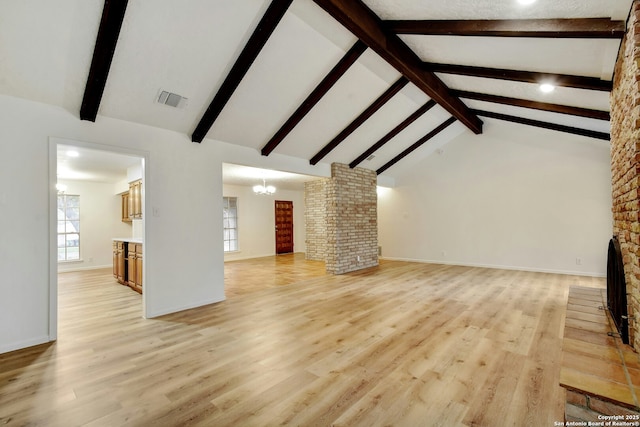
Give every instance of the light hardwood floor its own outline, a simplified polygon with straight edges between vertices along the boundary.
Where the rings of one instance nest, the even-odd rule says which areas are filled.
[[[108,269],[59,275],[59,340],[55,343],[0,355],[0,425],[87,426],[266,426],[285,425],[316,426],[551,426],[563,420],[564,394],[558,384],[562,334],[568,288],[572,285],[604,287],[604,279],[548,274],[386,261],[376,268],[339,276],[324,275],[322,263],[309,263],[293,256],[228,263],[225,274],[230,297],[224,302],[154,319],[141,319],[140,295],[114,282]]]

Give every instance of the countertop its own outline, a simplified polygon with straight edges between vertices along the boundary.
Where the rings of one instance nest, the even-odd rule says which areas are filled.
[[[142,238],[124,237],[117,237],[119,238],[114,238],[111,240],[116,241],[121,241],[126,242],[143,244],[143,240]]]

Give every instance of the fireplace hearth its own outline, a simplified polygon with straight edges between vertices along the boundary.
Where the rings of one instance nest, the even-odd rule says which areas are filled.
[[[622,254],[619,242],[615,235],[609,242],[608,250],[607,265],[607,307],[614,321],[616,327],[624,344],[629,344],[629,331],[627,305],[627,293]]]

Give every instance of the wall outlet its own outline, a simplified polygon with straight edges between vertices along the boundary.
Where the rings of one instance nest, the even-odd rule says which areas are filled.
[[[357,262],[361,262],[361,257],[359,256],[357,256]]]
[[[441,252],[442,257],[446,257],[446,252],[447,251],[443,250]]]
[[[582,265],[582,261],[581,258],[577,257],[579,258],[576,258],[576,265]]]

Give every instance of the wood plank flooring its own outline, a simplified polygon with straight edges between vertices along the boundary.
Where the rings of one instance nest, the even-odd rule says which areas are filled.
[[[321,262],[300,267],[301,259],[289,260],[268,258],[230,264],[227,274],[228,301],[154,319],[141,319],[140,295],[114,282],[109,269],[59,275],[59,338],[58,342],[0,355],[0,425],[86,426],[278,426],[552,426],[563,419],[564,391],[558,384],[567,293],[570,285],[604,287],[604,280],[584,277],[401,262],[384,262],[378,267],[340,276],[325,275]],[[279,276],[291,279],[277,285]]]

